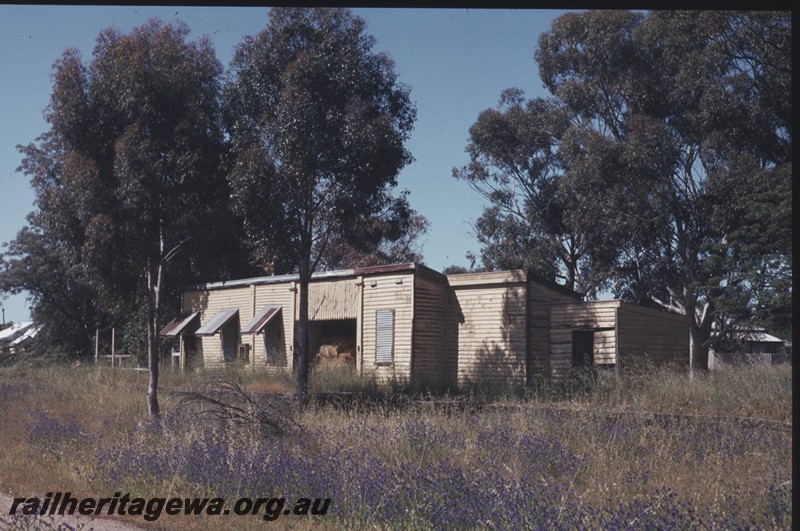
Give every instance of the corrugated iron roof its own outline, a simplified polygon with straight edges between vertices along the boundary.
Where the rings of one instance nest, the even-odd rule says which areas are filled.
[[[238,308],[223,308],[211,319],[199,328],[195,333],[196,336],[208,336],[216,334],[225,324],[238,314]]]
[[[182,333],[189,324],[199,315],[200,311],[191,311],[193,312],[184,313],[180,316],[174,319],[161,330],[159,334],[162,337],[176,337]]]
[[[271,320],[280,313],[282,307],[274,305],[265,305],[247,324],[243,329],[241,333],[244,334],[259,334]]]
[[[29,340],[35,337],[38,333],[43,327],[43,325],[40,325],[27,328],[24,333],[11,342],[10,345],[13,347],[19,346]]]
[[[762,331],[757,331],[749,332],[745,331],[743,332],[736,332],[731,335],[737,339],[753,342],[772,343],[785,343],[782,339]]]
[[[441,274],[420,264],[412,263],[405,263],[382,266],[374,266],[352,269],[319,272],[313,273],[310,280],[315,281],[330,279],[353,277],[363,275],[382,274],[394,272],[413,271],[423,269],[437,274],[444,278]],[[233,280],[191,285],[184,288],[184,291],[193,290],[206,290],[266,284],[285,283],[299,280],[299,275],[295,274],[267,276]]]
[[[14,340],[23,334],[34,325],[32,321],[28,321],[11,325],[7,328],[0,331],[0,341],[5,342],[10,342]]]
[[[405,263],[363,267],[354,269],[353,271],[355,275],[365,275],[387,273],[407,271],[413,270],[419,265],[412,262],[413,263]]]

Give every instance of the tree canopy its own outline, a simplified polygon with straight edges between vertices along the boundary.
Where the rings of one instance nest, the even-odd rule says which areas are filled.
[[[399,261],[421,261],[418,241],[429,223],[410,206],[407,192],[394,193],[398,171],[412,160],[404,145],[416,117],[407,87],[398,82],[393,63],[385,54],[373,52],[374,39],[364,32],[365,22],[344,9],[270,9],[268,28],[238,45],[227,79],[206,37],[190,43],[188,26],[151,21],[125,35],[111,28],[98,35],[90,62],[84,62],[77,50],[66,50],[54,66],[52,97],[45,115],[50,128],[33,143],[19,148],[24,156],[19,170],[31,179],[37,207],[0,261],[0,289],[7,292],[27,291],[33,300],[33,320],[47,324],[41,335],[47,348],[85,356],[92,352],[96,328],[123,328],[126,347],[148,351],[150,412],[157,415],[158,333],[161,316],[178,310],[178,288],[192,282],[268,273],[301,273],[301,298],[307,300],[307,279],[315,269],[345,268]],[[307,381],[307,338],[301,373]]]
[[[323,264],[330,247],[338,242],[381,241],[395,225],[413,219],[404,196],[392,196],[399,170],[412,160],[404,145],[415,120],[415,109],[409,98],[409,89],[398,82],[391,59],[385,54],[373,52],[374,38],[365,33],[365,21],[342,9],[271,9],[267,28],[253,37],[247,37],[234,54],[231,76],[225,90],[226,116],[231,142],[229,178],[237,211],[242,214],[246,235],[264,265],[271,270],[294,269],[299,273],[299,352],[296,357],[299,401],[304,400],[309,368],[308,319],[308,280],[318,265]]]
[[[583,289],[608,286],[616,296],[690,316],[693,365],[706,368],[708,348],[739,322],[756,319],[780,324],[777,315],[786,315],[791,292],[791,23],[788,12],[654,12],[646,15],[622,11],[592,11],[560,16],[540,38],[535,56],[544,85],[552,95],[547,107],[560,110],[556,120],[542,109],[546,100],[524,101],[517,91],[511,105],[505,92],[499,109],[484,111],[470,131],[471,164],[454,172],[490,199],[491,205],[477,223],[486,268],[513,262],[554,276],[586,280]],[[545,195],[558,206],[554,210],[538,207],[536,199],[548,185]],[[575,241],[578,254],[565,253]]]
[[[219,84],[222,69],[207,39],[187,43],[188,27],[153,20],[125,35],[109,28],[98,36],[90,63],[84,63],[76,50],[67,50],[55,65],[53,94],[45,116],[51,128],[34,143],[21,149],[24,155],[21,170],[33,180],[37,210],[30,218],[32,229],[22,231],[10,250],[18,256],[8,269],[7,281],[34,291],[40,312],[52,307],[71,317],[96,303],[107,320],[125,311],[145,314],[149,372],[149,412],[158,415],[157,393],[159,348],[158,330],[168,266],[174,266],[179,279],[198,271],[223,273],[226,266],[220,246],[231,238],[216,238],[226,219],[227,183],[219,169],[223,145],[219,106]],[[48,285],[41,264],[24,273],[20,269],[33,260],[60,261],[61,265],[48,271],[61,275]],[[80,317],[84,328],[99,325]],[[76,282],[83,291],[67,289]]]

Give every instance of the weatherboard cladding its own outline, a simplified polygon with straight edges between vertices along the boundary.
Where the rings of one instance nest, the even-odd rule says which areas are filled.
[[[685,342],[688,352],[688,333],[682,336],[686,321],[674,316],[613,301],[582,302],[580,294],[522,271],[444,275],[419,264],[399,264],[328,272],[313,275],[309,287],[309,316],[311,321],[356,320],[356,372],[385,381],[452,385],[485,382],[507,385],[524,385],[534,377],[559,378],[572,372],[572,331],[593,330],[595,364],[617,364],[623,334],[635,348],[649,347],[655,360],[682,359]],[[183,293],[183,309],[200,311],[201,331],[220,330],[223,310],[237,309],[237,323],[246,323],[239,337],[240,345],[249,345],[251,367],[282,371],[293,369],[295,330],[299,307],[298,278],[295,274],[196,285]],[[220,335],[203,335],[197,343],[198,354],[206,367],[223,366]],[[664,323],[663,332],[654,330],[648,323]]]
[[[560,303],[574,303],[581,300],[580,295],[559,285],[544,281],[536,277],[530,276],[528,282],[527,305],[528,327],[528,365],[529,381],[536,378],[550,378],[552,374],[550,334],[551,324],[551,308]]]
[[[413,322],[413,292],[414,276],[411,271],[400,271],[393,274],[384,274],[364,276],[364,281],[361,306],[361,338],[362,374],[374,377],[380,381],[408,381],[412,379],[411,369]],[[392,361],[388,363],[380,363],[378,353],[378,310],[394,310],[394,327]]]
[[[656,365],[674,364],[688,367],[689,355],[689,321],[686,317],[641,307],[630,304],[621,303],[618,312],[619,363],[624,367],[627,360],[631,360],[635,357],[644,357],[650,362]]]
[[[183,309],[201,309],[201,328],[218,313],[224,309],[238,309],[238,320],[245,323],[252,319],[254,312],[252,301],[252,288],[246,285],[234,288],[221,290],[199,291],[184,296],[184,303],[193,304]],[[199,360],[202,360],[204,368],[220,368],[226,366],[222,353],[222,338],[220,334],[200,336],[197,347]],[[252,344],[252,336],[245,336],[240,339],[242,344]]]
[[[444,385],[456,383],[447,375],[454,374],[455,364],[448,366],[446,352],[446,336],[448,332],[448,289],[445,282],[427,275],[416,275],[414,281],[414,299],[413,346],[412,373],[415,379],[422,384],[439,385]]]
[[[271,372],[289,370],[293,367],[294,320],[292,318],[296,311],[297,303],[297,289],[295,284],[291,282],[286,282],[279,284],[265,284],[253,286],[252,303],[252,308],[262,308],[266,306],[281,306],[283,310],[267,323],[261,334],[245,336],[251,347],[253,367],[267,370]]]

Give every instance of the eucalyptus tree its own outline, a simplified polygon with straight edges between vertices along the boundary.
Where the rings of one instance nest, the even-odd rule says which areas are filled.
[[[66,250],[56,240],[49,238],[36,226],[27,226],[20,230],[14,240],[9,243],[5,255],[0,255],[0,291],[15,294],[26,292],[31,304],[32,319],[37,323],[48,323],[37,335],[37,343],[49,352],[65,354],[75,357],[88,356],[94,347],[95,326],[107,322],[107,315],[97,304],[97,291],[90,283],[85,281],[83,273]]]
[[[785,327],[791,296],[791,22],[788,12],[667,12],[591,11],[560,16],[540,38],[535,56],[541,78],[552,98],[525,101],[517,90],[504,92],[499,109],[484,110],[470,130],[470,164],[453,172],[489,199],[490,205],[476,223],[485,267],[527,267],[551,276],[563,270],[570,286],[577,277],[585,288],[609,287],[620,298],[681,313],[689,317],[692,367],[708,368],[708,348],[740,321],[767,320]]]
[[[365,32],[365,22],[344,9],[272,8],[266,29],[240,43],[232,60],[231,77],[225,91],[226,119],[230,136],[229,176],[236,210],[243,216],[243,225],[261,266],[276,272],[291,270],[299,273],[299,350],[297,354],[298,402],[302,404],[306,398],[309,370],[308,313],[308,284],[311,274],[324,260],[329,244],[341,237],[354,242],[367,221],[393,210],[392,205],[403,199],[391,196],[399,171],[413,159],[404,146],[415,120],[415,109],[409,98],[409,89],[398,82],[393,62],[386,54],[373,52],[374,38]]]
[[[498,107],[481,112],[469,131],[470,138],[467,150],[470,156],[469,164],[453,170],[453,177],[463,181],[488,200],[489,204],[474,226],[481,249],[483,268],[490,270],[525,268],[551,280],[563,276],[567,288],[595,292],[602,282],[590,274],[595,270],[588,266],[602,257],[602,234],[595,233],[596,224],[585,223],[585,218],[576,218],[573,211],[579,204],[576,189],[568,186],[559,152],[560,144],[570,124],[568,112],[558,100],[537,98],[526,101],[520,89],[508,89],[501,94]]]
[[[761,251],[779,255],[769,265],[753,251],[753,224],[744,216],[730,215],[737,209],[758,216],[751,198],[771,192],[786,198],[791,165],[791,22],[787,13],[657,12],[647,15],[625,12],[592,12],[561,16],[540,39],[536,57],[544,85],[571,110],[573,123],[560,150],[576,186],[595,187],[594,200],[584,203],[582,210],[590,213],[592,222],[601,221],[618,242],[617,263],[611,274],[619,292],[642,302],[676,311],[690,318],[690,346],[693,367],[708,368],[708,349],[719,334],[711,332],[716,318],[720,335],[738,320],[751,313],[764,281],[764,270],[779,271],[774,278],[783,282],[792,265],[784,229],[773,227],[774,246],[756,246]],[[786,210],[778,223],[787,223]],[[785,199],[777,202],[785,210]]]
[[[46,115],[50,128],[34,143],[23,148],[22,171],[31,177],[36,199],[35,224],[48,239],[64,250],[109,299],[141,296],[146,305],[148,368],[148,412],[155,417],[160,412],[157,395],[159,350],[158,333],[168,267],[192,255],[192,263],[203,262],[203,254],[189,250],[208,249],[215,221],[225,217],[218,210],[226,205],[227,184],[219,169],[223,141],[219,109],[219,88],[221,67],[207,38],[187,42],[188,28],[182,24],[172,25],[153,20],[125,34],[109,28],[98,35],[90,63],[84,63],[76,50],[66,50],[54,67],[54,88]]]

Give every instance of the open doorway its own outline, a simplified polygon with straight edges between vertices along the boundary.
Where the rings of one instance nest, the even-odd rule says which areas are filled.
[[[574,369],[593,368],[594,364],[593,349],[593,342],[594,336],[593,331],[572,331],[572,365]]]
[[[355,369],[356,361],[356,319],[344,319],[342,320],[325,320],[309,322],[309,344],[312,357],[312,367],[331,367]]]
[[[221,328],[221,348],[224,362],[235,362],[239,357],[239,353],[238,349],[240,341],[239,326],[238,318],[232,318]]]

